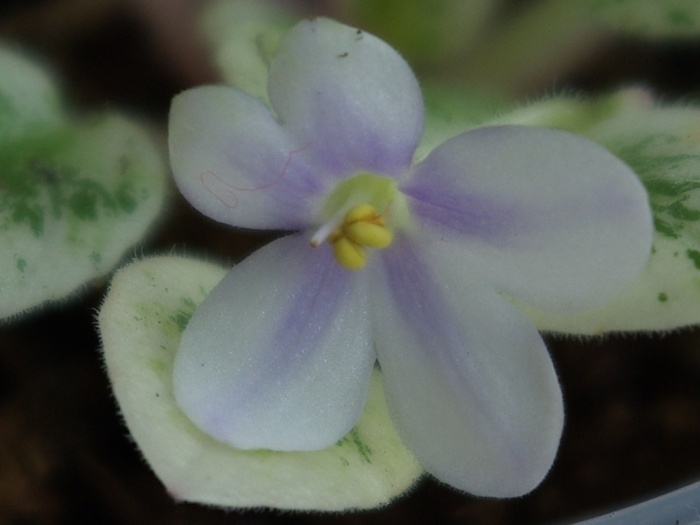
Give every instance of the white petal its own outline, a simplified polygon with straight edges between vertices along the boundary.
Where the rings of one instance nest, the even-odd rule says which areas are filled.
[[[372,35],[327,19],[317,18],[298,23],[281,42],[279,52],[271,65],[268,86],[271,103],[286,127],[300,143],[308,146],[322,167],[338,176],[364,170],[386,175],[395,175],[407,169],[422,133],[423,117],[422,97],[416,80],[406,62],[388,45]]]
[[[174,392],[179,405],[195,424],[218,440],[242,449],[266,448],[277,450],[316,450],[332,445],[352,428],[362,410],[375,357],[369,338],[366,297],[363,279],[343,269],[333,261],[330,248],[312,249],[299,234],[275,241],[239,264],[214,290],[196,311],[183,334],[174,367]]]
[[[205,262],[175,257],[159,257],[135,262],[120,270],[114,278],[99,314],[99,327],[108,375],[127,427],[146,460],[175,500],[227,507],[270,507],[301,510],[343,511],[381,506],[409,489],[423,472],[402,444],[391,423],[384,398],[381,375],[375,372],[371,381],[367,403],[359,423],[334,446],[316,452],[280,452],[237,449],[216,441],[196,428],[177,406],[172,391],[173,362],[184,326],[197,306],[226,273],[223,268]]]
[[[306,227],[313,211],[311,196],[321,191],[323,184],[316,172],[310,170],[304,161],[304,148],[294,143],[286,135],[265,105],[258,100],[234,89],[222,86],[208,86],[189,90],[175,97],[172,105],[169,124],[169,143],[171,163],[177,185],[188,201],[204,214],[218,221],[246,228],[295,230]]]
[[[445,239],[443,257],[461,266],[478,266],[483,279],[495,284],[498,289],[543,308],[562,309],[585,308],[601,304],[618,294],[637,277],[646,264],[651,248],[652,220],[646,192],[632,170],[603,148],[588,140],[566,132],[542,128],[504,126],[476,129],[448,141],[436,149],[416,169],[415,177],[401,189],[413,197],[411,208],[434,238]]]
[[[378,315],[376,326],[376,347],[385,382],[387,401],[399,434],[424,468],[443,482],[476,495],[495,497],[513,497],[529,492],[541,482],[554,460],[563,425],[563,410],[560,388],[547,351],[535,328],[493,291],[474,283],[468,269],[461,274],[439,275],[419,257],[405,241],[399,240],[383,256],[387,273],[377,284],[374,308]]]

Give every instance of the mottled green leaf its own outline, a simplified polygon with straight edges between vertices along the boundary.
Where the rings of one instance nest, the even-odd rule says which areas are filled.
[[[575,333],[594,334],[611,331],[648,330],[665,330],[700,322],[700,109],[683,106],[656,107],[648,95],[638,89],[589,103],[573,99],[552,100],[541,104],[538,111],[520,111],[514,120],[522,124],[544,123],[578,132],[604,145],[632,167],[648,190],[655,226],[653,249],[647,269],[635,283],[613,302],[597,310],[567,316],[531,311],[540,329]],[[567,108],[559,114],[553,108]],[[596,257],[592,252],[581,257]]]
[[[0,111],[0,204],[0,318],[7,317],[49,301],[63,298],[90,280],[108,273],[134,244],[141,239],[161,210],[165,191],[165,170],[160,156],[147,133],[138,125],[117,115],[109,115],[83,122],[70,122],[58,107],[57,97],[47,76],[37,67],[16,56],[0,50],[0,98],[7,102]]]
[[[700,2],[696,0],[588,0],[589,8],[591,15],[616,29],[624,32],[653,37],[695,37],[700,35]]]
[[[180,500],[230,507],[272,507],[288,509],[339,510],[369,508],[384,504],[409,489],[423,472],[400,441],[389,418],[383,395],[380,372],[375,372],[368,401],[360,421],[352,431],[331,448],[315,452],[242,451],[218,442],[198,430],[177,406],[173,396],[171,379],[173,362],[181,334],[192,312],[226,272],[224,268],[190,259],[161,257],[136,262],[117,272],[99,315],[99,325],[109,377],[129,430],[150,465],[172,495]]]
[[[0,317],[6,317],[50,300],[62,299],[88,281],[111,271],[128,249],[141,239],[161,210],[164,193],[164,166],[145,132],[134,124],[120,117],[110,116],[76,128],[69,126],[42,136],[32,136],[16,144],[0,144],[0,241],[4,249],[0,252]]]

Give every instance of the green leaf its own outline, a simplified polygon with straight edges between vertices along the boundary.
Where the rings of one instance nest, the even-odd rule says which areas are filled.
[[[62,299],[86,283],[111,271],[127,251],[143,237],[162,209],[165,192],[165,168],[158,150],[142,127],[118,115],[106,115],[83,122],[71,122],[61,110],[58,95],[51,77],[41,68],[20,55],[0,47],[0,245],[0,318],[5,318],[52,300]]]
[[[425,107],[425,120],[423,137],[415,156],[418,161],[426,156],[432,149],[446,140],[463,132],[473,127],[496,114],[510,108],[512,104],[497,96],[472,88],[433,81],[428,81],[421,84]]]
[[[213,50],[215,62],[226,82],[237,88],[263,100],[267,100],[267,78],[269,66],[282,36],[301,16],[289,9],[284,9],[279,5],[266,0],[219,0],[209,4],[204,10],[201,25],[204,36]]]
[[[14,140],[32,131],[39,131],[57,127],[65,120],[60,108],[60,100],[52,79],[48,73],[37,64],[18,53],[9,49],[0,47],[0,139],[4,142]]]
[[[165,190],[164,166],[148,135],[137,125],[118,116],[106,116],[77,127],[69,125],[9,143],[0,141],[0,242],[4,248],[0,252],[0,317],[6,317],[48,301],[61,299],[88,281],[108,273],[131,247],[141,239],[161,211]]]
[[[315,452],[276,452],[267,450],[245,451],[236,449],[216,441],[196,428],[178,407],[173,396],[171,379],[173,363],[181,334],[195,308],[226,273],[225,268],[186,258],[160,257],[136,262],[117,272],[99,315],[99,325],[109,377],[129,430],[148,462],[171,494],[179,500],[229,507],[267,507],[333,511],[370,508],[385,504],[411,487],[422,472],[411,455],[402,445],[390,420],[384,400],[380,372],[375,372],[365,410],[356,427],[333,447]]]
[[[340,0],[346,10],[352,14],[353,19],[358,26],[377,35],[399,51],[414,66],[434,67],[436,62],[447,62],[463,55],[476,40],[491,29],[491,22],[498,12],[502,2],[498,0],[474,0],[466,2],[462,0],[433,0],[429,2],[398,0]]]
[[[693,38],[700,35],[700,3],[696,0],[588,0],[588,6],[591,16],[620,31],[654,38],[671,37]]]
[[[700,109],[682,106],[658,107],[641,90],[624,91],[607,98],[591,102],[562,99],[548,102],[549,107],[567,107],[566,118],[554,118],[556,112],[534,111],[529,115],[545,114],[541,121],[581,133],[605,146],[634,169],[649,193],[655,228],[652,253],[646,270],[634,284],[614,301],[596,310],[565,316],[528,309],[540,329],[571,333],[592,334],[615,331],[667,330],[700,322]],[[521,119],[519,123],[535,124],[538,118]],[[596,254],[584,254],[592,258]]]

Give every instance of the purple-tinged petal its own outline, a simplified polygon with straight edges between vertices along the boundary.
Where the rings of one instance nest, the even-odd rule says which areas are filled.
[[[390,411],[402,439],[423,467],[440,480],[472,494],[494,497],[512,497],[527,493],[539,484],[551,466],[557,450],[563,423],[563,406],[558,381],[544,343],[533,326],[495,292],[475,282],[468,268],[459,275],[438,275],[405,239],[398,238],[391,250],[382,251],[385,273],[377,279],[374,300],[376,347],[385,382],[385,390]]]
[[[299,234],[274,241],[235,267],[212,292],[195,312],[184,332],[174,365],[174,392],[178,403],[192,421],[216,439],[242,449],[315,450],[332,445],[354,426],[363,407],[376,355],[370,341],[365,280],[343,269],[333,261],[331,249],[312,249]]]
[[[222,86],[206,86],[181,93],[173,100],[169,125],[169,143],[171,163],[176,183],[189,202],[205,215],[224,223],[247,228],[292,230],[307,227],[314,210],[312,196],[323,190],[324,184],[320,172],[310,169],[304,160],[306,147],[293,141],[288,137],[265,105],[258,100],[231,88]]]
[[[388,45],[372,35],[325,18],[317,18],[301,22],[290,31],[280,44],[280,51],[271,64],[268,87],[271,102],[287,130],[302,144],[307,144],[321,167],[340,177],[364,170],[389,176],[401,174],[410,166],[414,151],[422,135],[423,119],[422,96],[417,82],[407,63]]]
[[[646,192],[632,170],[602,147],[588,140],[566,132],[543,128],[504,126],[477,129],[455,137],[437,148],[415,169],[414,177],[401,189],[408,195],[411,209],[433,238],[447,241],[437,247],[442,260],[456,267],[475,266],[485,281],[493,283],[499,290],[543,308],[560,309],[581,309],[601,304],[618,294],[637,277],[646,264],[651,249],[652,221]]]

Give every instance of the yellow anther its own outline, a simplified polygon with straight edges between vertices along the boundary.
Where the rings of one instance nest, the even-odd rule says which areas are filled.
[[[334,256],[337,262],[343,267],[349,270],[358,270],[364,267],[366,263],[367,255],[366,250],[360,245],[345,237],[341,236],[332,242]]]
[[[393,239],[393,234],[385,225],[383,217],[377,213],[374,207],[368,204],[361,204],[350,209],[345,215],[342,223],[329,235],[327,240],[333,247],[334,255],[338,263],[345,268],[351,270],[361,269],[365,266],[367,258],[365,247],[378,249],[385,248],[390,245]]]
[[[377,249],[385,248],[390,245],[393,239],[393,235],[391,231],[384,226],[369,222],[359,221],[342,226],[342,231],[343,235],[357,244]]]
[[[378,215],[374,207],[369,204],[360,204],[350,209],[345,215],[343,223],[346,224],[361,221],[373,221],[378,219],[381,220],[381,216]]]

